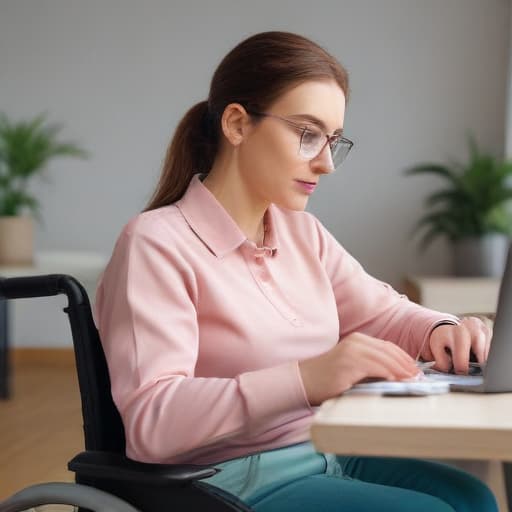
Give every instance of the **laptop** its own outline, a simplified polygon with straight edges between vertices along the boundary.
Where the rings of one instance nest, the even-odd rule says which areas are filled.
[[[512,268],[512,245],[510,244],[504,273],[501,281],[497,308],[490,348],[487,361],[483,367],[481,376],[461,376],[445,374],[437,375],[428,375],[427,378],[448,382],[452,391],[463,391],[483,393],[512,392]]]
[[[487,361],[482,367],[482,375],[457,375],[428,370],[424,370],[425,378],[417,381],[393,382],[382,381],[369,383],[356,384],[351,390],[352,393],[377,392],[387,395],[418,395],[442,393],[449,391],[460,391],[484,393],[512,392],[512,245],[510,244],[504,273],[501,281],[497,308],[490,348]]]

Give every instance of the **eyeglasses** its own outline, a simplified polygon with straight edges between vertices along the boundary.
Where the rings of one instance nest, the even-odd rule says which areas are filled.
[[[354,143],[341,135],[328,135],[318,128],[311,125],[306,126],[277,115],[262,112],[248,111],[250,115],[254,116],[274,118],[283,122],[296,129],[300,134],[299,155],[307,160],[311,160],[317,157],[324,149],[327,144],[329,145],[334,166],[336,170],[346,158]]]

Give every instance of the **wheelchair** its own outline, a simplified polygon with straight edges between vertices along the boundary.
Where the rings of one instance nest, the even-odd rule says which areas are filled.
[[[71,328],[81,401],[85,450],[68,462],[68,469],[75,473],[75,483],[45,483],[27,487],[0,503],[0,512],[16,512],[47,504],[67,504],[89,510],[117,512],[160,512],[164,511],[251,512],[250,508],[235,496],[209,484],[205,480],[218,472],[217,467],[202,465],[182,465],[143,463],[129,459],[125,455],[125,434],[121,418],[111,396],[108,368],[98,332],[94,323],[87,293],[81,283],[73,277],[65,274],[53,274],[37,276],[0,279],[0,297],[6,299],[32,298],[66,294],[68,303],[64,310],[68,316]]]

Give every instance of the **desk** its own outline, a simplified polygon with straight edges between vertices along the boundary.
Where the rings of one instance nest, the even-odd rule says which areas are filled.
[[[484,478],[494,491],[500,504],[500,511],[507,510],[506,499],[503,490],[503,475],[501,471],[501,461],[512,461],[512,393],[494,394],[447,393],[422,397],[383,397],[376,395],[347,395],[324,402],[315,415],[311,429],[312,442],[319,451],[348,455],[392,456],[449,459],[475,459],[498,462],[488,465],[488,471],[501,478],[501,489],[499,489],[500,482],[494,483]]]
[[[36,253],[33,265],[13,266],[0,266],[0,277],[22,277],[49,274],[68,274],[78,279],[83,285],[91,298],[95,287],[97,279],[107,263],[107,258],[103,255],[95,252],[83,251],[49,251]],[[8,301],[0,299],[0,399],[9,397],[9,343],[8,320]]]

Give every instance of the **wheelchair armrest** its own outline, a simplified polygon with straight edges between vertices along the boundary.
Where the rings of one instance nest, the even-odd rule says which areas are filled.
[[[114,453],[95,451],[85,451],[80,453],[68,462],[68,469],[83,477],[89,477],[128,482],[156,485],[182,484],[187,482],[210,477],[221,470],[210,466],[145,463],[132,460],[119,453]]]

